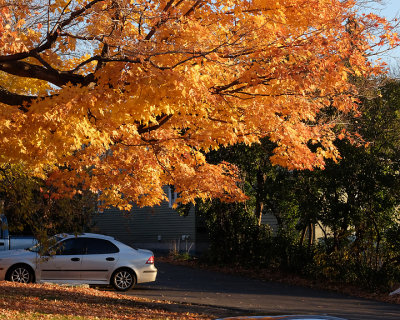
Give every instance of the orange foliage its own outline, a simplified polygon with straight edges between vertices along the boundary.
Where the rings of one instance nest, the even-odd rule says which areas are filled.
[[[334,145],[334,121],[324,116],[323,110],[330,107],[344,113],[356,110],[357,90],[348,79],[353,76],[366,77],[382,72],[382,66],[370,64],[366,56],[374,44],[398,44],[398,38],[386,21],[374,15],[358,16],[353,1],[318,0],[57,0],[49,2],[0,0],[0,162],[22,162],[36,175],[49,178],[49,182],[57,185],[60,193],[70,194],[77,185],[97,192],[102,189],[102,196],[108,203],[124,207],[134,202],[140,205],[155,205],[165,198],[162,185],[174,184],[183,203],[200,198],[220,197],[226,201],[244,199],[237,185],[238,176],[234,168],[226,164],[214,165],[206,163],[204,152],[239,142],[256,143],[267,135],[277,146],[271,160],[276,164],[291,168],[310,169],[323,166],[326,158],[336,159],[339,155]],[[381,27],[383,31],[377,38],[369,33],[370,27]]]
[[[125,295],[103,290],[98,290],[80,287],[69,287],[46,284],[25,284],[13,283],[2,281],[0,285],[0,318],[9,320],[52,319],[63,319],[68,320],[85,319],[89,320],[93,319],[127,319],[148,320],[152,319],[207,320],[211,319],[209,316],[200,314],[185,312],[187,309],[176,307],[172,302],[164,301],[157,301]]]

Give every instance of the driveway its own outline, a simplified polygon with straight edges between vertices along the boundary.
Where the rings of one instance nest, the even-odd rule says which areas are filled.
[[[227,315],[250,314],[280,315],[285,314],[320,314],[341,317],[351,320],[375,320],[379,319],[400,320],[400,306],[391,304],[377,302],[324,291],[271,282],[267,282],[219,273],[163,263],[155,263],[159,271],[157,281],[153,283],[138,285],[126,294],[158,300],[166,300],[183,303],[222,308],[227,309]]]

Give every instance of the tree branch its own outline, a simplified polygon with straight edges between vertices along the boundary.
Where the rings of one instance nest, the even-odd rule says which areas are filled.
[[[138,128],[138,133],[141,134],[159,129],[161,126],[165,124],[168,120],[172,118],[173,115],[171,114],[169,115],[162,115],[158,117],[157,118],[158,124],[156,125],[144,126],[146,125],[140,125]]]
[[[203,0],[197,0],[193,5],[184,15],[184,17],[190,16],[189,15],[193,12],[194,12],[196,8],[201,6],[203,3],[202,4]]]
[[[0,56],[0,62],[14,61],[21,60],[39,53],[51,48],[51,46],[56,40],[58,36],[58,32],[53,32],[55,33],[50,34],[47,36],[47,40],[41,45],[35,48],[28,51],[4,56]]]
[[[48,34],[45,42],[37,47],[27,51],[10,55],[0,56],[0,62],[4,62],[22,60],[28,57],[34,56],[41,52],[46,51],[44,50],[50,49],[53,44],[57,39],[62,28],[68,25],[77,17],[90,8],[98,2],[103,0],[93,0],[85,6],[78,10],[72,12],[68,19],[66,19],[60,23],[56,24],[51,33]]]
[[[166,18],[162,18],[156,25],[152,27],[152,28],[149,32],[145,38],[145,40],[150,40],[151,38],[154,34],[159,26],[160,26],[168,20]],[[170,0],[166,5],[163,10],[163,12],[167,12],[168,10],[171,6],[175,0]]]
[[[51,83],[59,87],[63,86],[70,82],[74,85],[80,84],[83,85],[87,84],[94,80],[94,75],[92,74],[85,76],[63,71],[58,71],[54,69],[50,70],[42,66],[36,65],[21,61],[13,61],[11,62],[6,62],[0,63],[0,70],[13,75],[21,77],[32,78],[43,80]]]
[[[35,96],[22,95],[14,93],[9,92],[9,91],[2,87],[0,87],[0,103],[6,104],[12,106],[19,106],[19,110],[26,112],[28,111],[28,107],[26,105],[30,104],[34,99],[38,98]]]

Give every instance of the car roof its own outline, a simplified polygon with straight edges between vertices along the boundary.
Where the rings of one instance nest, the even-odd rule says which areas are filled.
[[[67,239],[67,238],[82,237],[87,237],[101,239],[111,240],[115,240],[115,238],[110,236],[100,234],[90,233],[73,234],[69,233],[64,233],[60,234],[57,234],[56,237]]]

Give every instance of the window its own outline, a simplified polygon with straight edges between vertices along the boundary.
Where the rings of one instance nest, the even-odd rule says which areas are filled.
[[[83,254],[84,245],[83,240],[82,238],[71,238],[63,241],[57,244],[56,255],[79,255]]]
[[[8,235],[8,230],[7,217],[6,219],[5,215],[1,214],[0,217],[0,224],[1,238],[3,239],[8,238],[9,234]],[[1,201],[5,201],[3,200],[1,200],[0,203],[0,210],[1,208]]]
[[[118,247],[116,246],[111,242],[107,240],[103,239],[90,238],[86,238],[85,240],[86,246],[86,254],[107,254],[118,253],[119,251]]]
[[[104,211],[105,204],[105,200],[100,200],[100,197],[102,193],[100,190],[97,195],[97,208],[96,208],[98,213],[103,213]]]
[[[168,190],[167,194],[169,201],[169,207],[172,208],[178,196],[178,194],[175,190],[174,186],[168,186]]]

